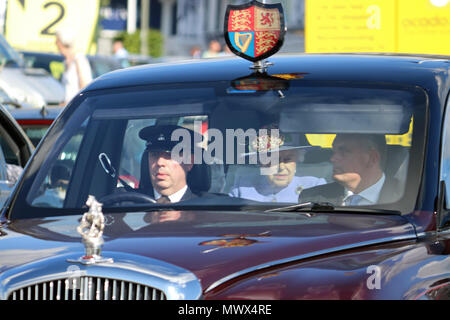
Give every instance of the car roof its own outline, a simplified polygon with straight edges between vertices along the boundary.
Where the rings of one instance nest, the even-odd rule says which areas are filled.
[[[305,80],[356,81],[388,82],[424,86],[428,83],[436,83],[442,80],[436,80],[440,77],[448,78],[450,63],[450,56],[383,54],[301,54],[297,55],[279,54],[268,59],[273,65],[268,68],[268,75],[300,73]],[[115,71],[98,78],[87,87],[84,91],[132,86],[175,83],[231,80],[250,75],[253,71],[249,68],[254,65],[246,60],[236,57],[226,57],[214,59],[200,59],[132,67]]]

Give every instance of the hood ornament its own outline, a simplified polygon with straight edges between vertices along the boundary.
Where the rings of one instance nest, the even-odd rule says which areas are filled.
[[[97,201],[94,196],[89,195],[86,205],[89,207],[89,211],[84,214],[80,224],[77,228],[78,233],[82,236],[86,251],[85,255],[77,260],[68,260],[68,262],[79,263],[86,265],[101,263],[112,263],[114,259],[101,257],[101,247],[104,243],[102,235],[105,224],[105,219],[102,210],[102,204]]]

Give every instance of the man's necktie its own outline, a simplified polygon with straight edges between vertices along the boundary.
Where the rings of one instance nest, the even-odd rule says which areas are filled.
[[[345,206],[354,206],[359,204],[359,202],[364,198],[358,194],[354,194],[346,198],[345,202]]]
[[[158,203],[163,204],[171,203],[170,198],[169,200],[168,196],[165,196],[163,195],[155,201]]]

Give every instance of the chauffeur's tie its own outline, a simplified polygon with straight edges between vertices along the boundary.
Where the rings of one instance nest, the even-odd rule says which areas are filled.
[[[345,202],[345,206],[352,206],[360,204],[358,203],[364,198],[358,194],[353,194],[355,195],[350,195],[350,196],[346,198]]]
[[[171,202],[168,196],[166,196],[163,195],[155,201],[158,203],[163,204],[171,203]]]

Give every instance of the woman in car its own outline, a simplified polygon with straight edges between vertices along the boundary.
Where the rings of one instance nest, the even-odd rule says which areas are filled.
[[[302,157],[305,150],[311,147],[303,134],[296,137],[298,141],[295,142],[292,135],[281,134],[278,136],[267,135],[259,135],[255,140],[251,142],[250,147],[256,153],[260,155],[263,153],[272,153],[270,158],[278,161],[266,163],[259,162],[259,174],[255,176],[251,177],[240,175],[237,179],[229,194],[230,196],[263,202],[274,202],[297,203],[299,195],[303,189],[309,188],[326,183],[326,179],[309,176],[296,176],[297,163]]]

